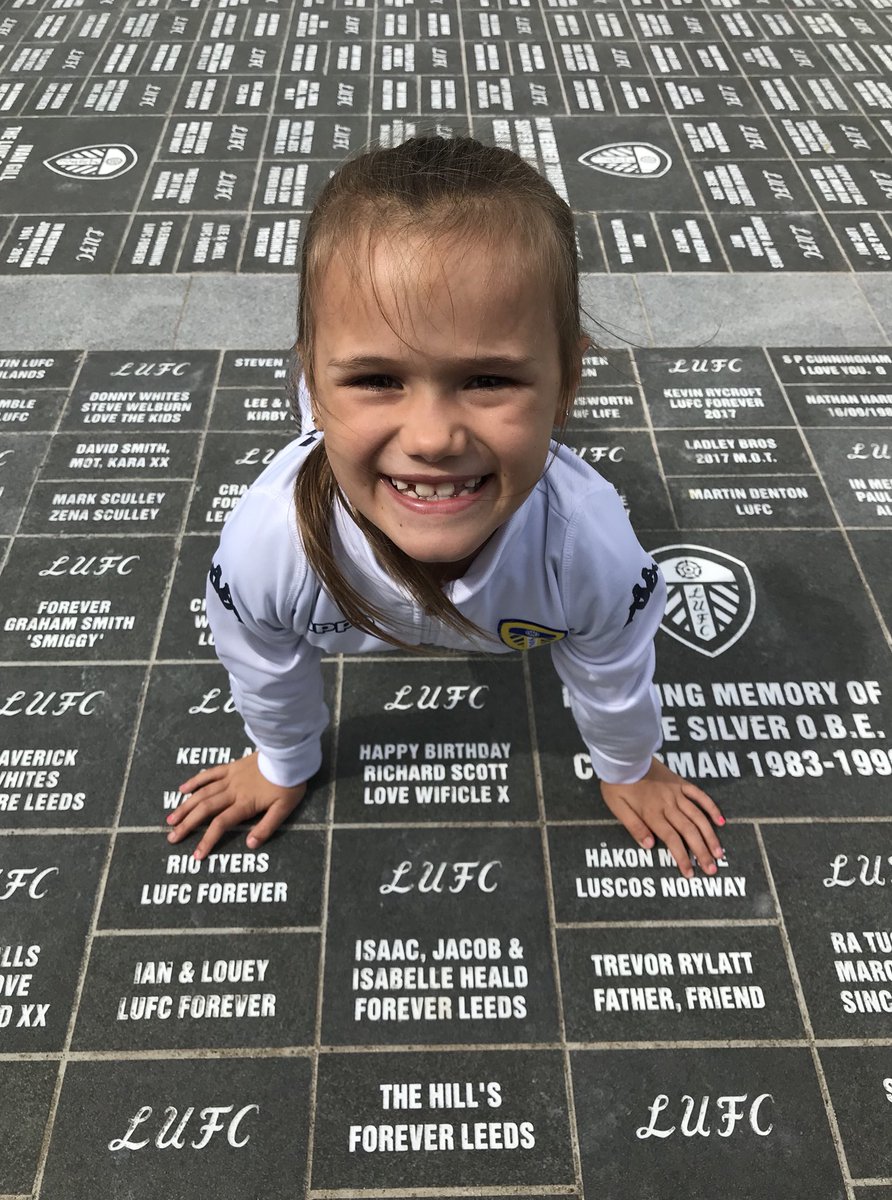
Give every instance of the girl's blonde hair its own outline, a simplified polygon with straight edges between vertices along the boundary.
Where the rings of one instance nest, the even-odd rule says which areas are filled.
[[[367,248],[369,268],[378,237],[421,233],[431,244],[441,241],[483,243],[501,250],[516,249],[517,270],[529,270],[533,281],[544,286],[557,331],[561,374],[562,432],[579,382],[581,337],[576,239],[572,211],[545,179],[514,152],[480,143],[471,137],[416,136],[395,147],[376,147],[343,164],[323,188],[307,221],[302,245],[297,339],[295,344],[291,388],[294,398],[301,371],[315,408],[317,391],[314,370],[315,314],[325,270],[336,253],[359,267],[359,245]],[[368,540],[384,570],[434,619],[470,638],[489,637],[457,610],[425,566],[408,556],[342,497],[330,466],[323,438],[306,459],[295,482],[295,500],[301,537],[310,566],[352,626],[403,649],[416,650],[387,629],[388,615],[359,593],[341,572],[331,546],[331,520],[334,503],[341,502]]]

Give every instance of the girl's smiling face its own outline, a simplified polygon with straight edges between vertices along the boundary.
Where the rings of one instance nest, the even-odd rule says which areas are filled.
[[[466,242],[447,246],[383,237],[374,245],[369,266],[358,276],[336,255],[324,271],[315,312],[314,409],[335,479],[349,503],[410,557],[429,566],[436,579],[459,578],[493,533],[520,507],[543,473],[553,426],[561,421],[561,374],[557,332],[545,285],[534,272],[502,267],[504,260],[519,260],[508,248],[502,256]]]

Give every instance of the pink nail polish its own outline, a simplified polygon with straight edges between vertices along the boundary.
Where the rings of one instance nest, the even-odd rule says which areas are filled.
[[[720,826],[724,826],[726,823],[724,816],[720,816],[717,820],[717,824]]]

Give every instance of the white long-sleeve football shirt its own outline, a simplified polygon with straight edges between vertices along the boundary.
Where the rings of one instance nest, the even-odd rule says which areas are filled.
[[[638,544],[615,488],[567,448],[554,446],[544,474],[525,502],[491,538],[462,577],[444,585],[454,605],[491,638],[485,643],[470,640],[434,621],[385,573],[349,512],[338,502],[332,516],[332,545],[344,574],[359,591],[392,617],[392,630],[406,643],[499,653],[548,646],[556,671],[568,690],[571,710],[599,778],[611,783],[635,782],[644,775],[661,740],[659,701],[653,686],[654,637],[665,607],[665,585],[653,561]],[[247,491],[225,526],[207,583],[207,612],[218,656],[229,673],[232,695],[249,737],[259,750],[259,770],[273,783],[291,787],[310,778],[321,764],[320,738],[328,722],[319,662],[325,654],[393,651],[393,647],[350,626],[308,565],[298,532],[293,495],[296,472],[321,435],[313,433],[286,445]]]

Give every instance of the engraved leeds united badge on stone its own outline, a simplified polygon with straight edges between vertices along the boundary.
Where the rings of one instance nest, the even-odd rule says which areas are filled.
[[[131,169],[137,162],[138,156],[132,148],[123,144],[98,144],[75,148],[44,159],[44,165],[54,172],[67,178],[76,179],[96,179],[107,180],[117,178]]]
[[[725,553],[701,546],[680,544],[661,547],[651,552],[659,564],[667,585],[668,597],[661,628],[671,636],[704,655],[715,657],[726,650],[739,639],[750,625],[755,609],[755,592],[751,573],[743,562]]]
[[[615,176],[639,178],[657,178],[663,176],[671,167],[672,161],[669,155],[660,148],[646,142],[628,142],[601,145],[586,152],[577,159],[582,164],[600,172]]]

